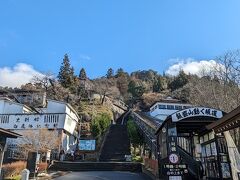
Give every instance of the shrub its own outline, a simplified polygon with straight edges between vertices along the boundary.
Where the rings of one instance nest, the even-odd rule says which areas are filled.
[[[134,156],[132,159],[133,162],[143,162],[143,160],[141,156]]]
[[[19,161],[11,163],[8,164],[4,164],[2,169],[3,175],[6,179],[6,177],[11,177],[16,176],[22,173],[21,172],[21,171],[26,168],[26,162],[24,161]]]

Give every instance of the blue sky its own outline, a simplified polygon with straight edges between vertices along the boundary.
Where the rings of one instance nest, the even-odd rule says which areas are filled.
[[[184,59],[191,58],[197,61],[204,60],[211,60],[229,50],[240,48],[240,0],[64,0],[20,0],[0,0],[0,68],[7,67],[12,68],[18,63],[25,63],[33,66],[35,70],[42,72],[50,71],[57,74],[64,54],[68,53],[77,75],[80,68],[84,67],[91,78],[105,75],[109,67],[116,69],[120,67],[129,72],[137,70],[152,69],[159,71],[161,73],[166,70],[179,59]]]

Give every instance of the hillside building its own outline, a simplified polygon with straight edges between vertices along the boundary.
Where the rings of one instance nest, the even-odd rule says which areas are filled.
[[[161,120],[159,121],[164,121],[168,116],[180,110],[186,109],[192,107],[192,105],[190,104],[184,103],[179,100],[168,97],[168,98],[158,101],[154,103],[150,106],[150,116],[154,117],[155,118]]]
[[[25,105],[13,101],[7,98],[2,98],[0,101],[0,127],[8,130],[12,131],[21,135],[25,132],[30,130],[37,133],[41,129],[47,129],[50,131],[56,130],[61,140],[58,151],[62,148],[65,152],[69,150],[71,146],[76,144],[79,132],[78,125],[79,127],[79,117],[76,111],[67,103],[53,100],[47,100],[47,106],[43,108],[32,109]],[[8,151],[9,158],[14,158],[14,151],[17,151],[17,144],[21,141],[21,137],[16,140],[10,140],[7,142],[8,146]]]

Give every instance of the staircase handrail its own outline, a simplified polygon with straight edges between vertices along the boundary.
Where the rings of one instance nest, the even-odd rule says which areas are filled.
[[[179,146],[177,146],[178,151],[180,155],[184,162],[188,165],[188,169],[192,175],[193,175],[198,179],[202,179],[203,175],[203,167],[201,161],[196,161],[192,156]]]
[[[100,158],[102,153],[103,148],[105,144],[106,138],[108,136],[110,128],[112,125],[112,123],[108,128],[103,138],[103,140],[99,151],[98,162]]]

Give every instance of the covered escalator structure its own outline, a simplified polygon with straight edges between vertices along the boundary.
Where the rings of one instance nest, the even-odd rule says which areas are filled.
[[[193,107],[187,109],[181,110],[167,117],[167,118],[161,125],[156,132],[157,138],[157,147],[160,178],[167,179],[192,179],[190,180],[199,179],[232,179],[232,177],[227,145],[224,135],[221,133],[216,134],[212,129],[205,128],[206,126],[215,122],[222,118],[225,113],[219,110],[203,107]]]

